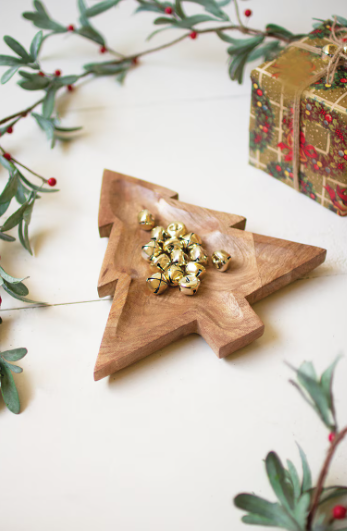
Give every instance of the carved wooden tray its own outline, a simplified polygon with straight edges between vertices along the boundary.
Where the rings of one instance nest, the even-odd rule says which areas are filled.
[[[178,201],[177,193],[157,185],[107,170],[104,171],[99,216],[100,237],[109,237],[98,285],[99,297],[110,295],[114,297],[94,371],[94,379],[98,380],[132,364],[159,349],[189,334],[196,333],[202,335],[220,359],[252,342],[263,334],[264,325],[250,306],[254,303],[309,272],[325,260],[326,253],[324,249],[259,235],[244,231],[245,217],[210,210]],[[150,233],[139,229],[137,218],[138,211],[146,208],[151,211],[160,225],[166,226],[173,220],[183,221],[189,231],[199,234],[209,255],[217,249],[225,249],[232,257],[232,263],[227,272],[221,273],[209,266],[206,275],[196,296],[186,297],[176,289],[170,289],[158,297],[148,291],[146,281],[151,269],[141,256],[141,248],[150,238]]]

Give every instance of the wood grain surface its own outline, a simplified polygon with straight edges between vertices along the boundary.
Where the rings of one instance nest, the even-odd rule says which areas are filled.
[[[113,295],[113,301],[94,371],[94,379],[98,380],[132,364],[159,349],[187,335],[194,333],[201,334],[220,359],[252,342],[263,334],[264,325],[250,306],[254,303],[309,272],[325,260],[326,253],[324,249],[260,235],[244,231],[245,217],[214,211],[179,201],[177,193],[157,185],[114,172],[105,169],[102,187],[99,216],[99,228],[101,237],[110,237],[98,283],[99,296]],[[150,233],[140,229],[137,222],[137,213],[145,207],[155,215],[157,223],[164,226],[175,220],[183,221],[189,232],[195,232],[202,237],[204,246],[210,256],[216,249],[225,249],[232,257],[232,263],[227,272],[221,273],[209,266],[206,275],[196,296],[186,297],[176,289],[170,289],[158,297],[148,291],[145,281],[151,269],[141,256],[141,246],[150,239]]]

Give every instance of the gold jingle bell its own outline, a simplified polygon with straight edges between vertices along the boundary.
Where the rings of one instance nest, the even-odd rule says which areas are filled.
[[[188,256],[185,254],[183,250],[179,249],[176,249],[171,252],[171,261],[173,265],[176,265],[182,267],[183,265],[183,268],[186,264],[188,260]]]
[[[141,253],[143,258],[147,261],[151,261],[154,257],[158,256],[162,253],[162,249],[160,245],[156,242],[152,240],[146,244],[142,247]]]
[[[166,274],[170,284],[170,286],[174,287],[178,287],[179,281],[183,278],[184,274],[184,273],[180,267],[176,265],[172,265],[166,270]]]
[[[331,59],[337,51],[338,47],[336,44],[330,43],[322,47],[322,59],[325,61],[327,61]]]
[[[186,295],[191,296],[196,294],[199,288],[200,284],[200,280],[194,275],[186,275],[180,280],[179,285],[179,291]]]
[[[166,252],[170,253],[174,250],[179,250],[183,249],[183,245],[182,241],[177,238],[173,238],[175,237],[171,238],[170,238],[163,243],[163,250]]]
[[[201,264],[197,262],[189,262],[186,266],[186,274],[190,275],[194,275],[198,278],[201,279],[205,276],[206,272],[206,271],[205,267]]]
[[[202,242],[201,237],[194,233],[191,233],[181,236],[181,238],[183,242],[186,249],[195,244],[202,244]]]
[[[171,265],[171,261],[168,255],[164,254],[161,254],[157,256],[152,258],[151,263],[162,272],[166,271],[167,268]]]
[[[170,223],[168,227],[167,228],[167,232],[171,238],[178,238],[186,233],[186,228],[184,224],[182,222],[178,221],[173,221],[175,222]]]
[[[212,262],[215,268],[216,267],[219,271],[223,272],[227,270],[229,266],[231,261],[231,257],[227,252],[223,250],[220,250],[213,253],[211,259],[212,257]]]
[[[205,251],[202,246],[198,244],[195,244],[190,247],[189,252],[189,256],[191,261],[193,262],[197,262],[203,265],[207,265],[208,263],[208,257]]]
[[[153,228],[155,224],[155,220],[153,215],[146,209],[141,211],[140,211],[138,215],[138,222],[140,226],[143,230],[149,231]]]
[[[159,243],[162,243],[167,237],[166,231],[165,231],[164,227],[160,226],[157,226],[153,228],[151,232],[151,239]]]
[[[146,282],[149,290],[156,295],[158,295],[162,293],[167,289],[169,285],[169,281],[165,273],[161,272],[155,272],[157,273],[153,273],[150,277],[148,277]]]

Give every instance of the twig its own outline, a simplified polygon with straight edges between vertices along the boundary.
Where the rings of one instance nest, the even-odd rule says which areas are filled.
[[[306,527],[307,531],[311,531],[312,527],[313,520],[317,510],[324,485],[326,477],[328,473],[329,467],[337,447],[347,434],[347,426],[343,430],[336,434],[334,439],[330,447],[325,460],[318,479],[317,486],[315,490],[310,511],[307,518],[307,523]]]
[[[236,16],[241,28],[245,28],[242,30],[244,33],[244,29],[246,29],[243,24],[241,19],[239,9],[237,0],[234,0],[234,4],[235,8]]]
[[[13,114],[0,120],[0,125],[9,121],[17,117],[20,119],[24,117],[23,115],[24,115],[30,112],[37,106],[41,103],[43,102],[44,98],[42,98],[29,107],[23,110]]]

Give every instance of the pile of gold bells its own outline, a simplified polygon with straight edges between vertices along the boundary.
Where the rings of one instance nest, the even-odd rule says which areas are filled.
[[[157,295],[163,293],[169,286],[176,287],[185,295],[195,295],[199,288],[201,279],[205,276],[208,257],[203,247],[201,238],[195,233],[188,233],[183,222],[173,221],[166,229],[161,226],[155,226],[155,217],[147,210],[142,210],[138,215],[138,222],[141,228],[147,231],[151,230],[151,239],[146,245],[142,246],[142,257],[159,271],[146,278],[149,291]],[[211,257],[212,263],[219,271],[224,272],[229,267],[231,256],[224,250],[214,251]]]

